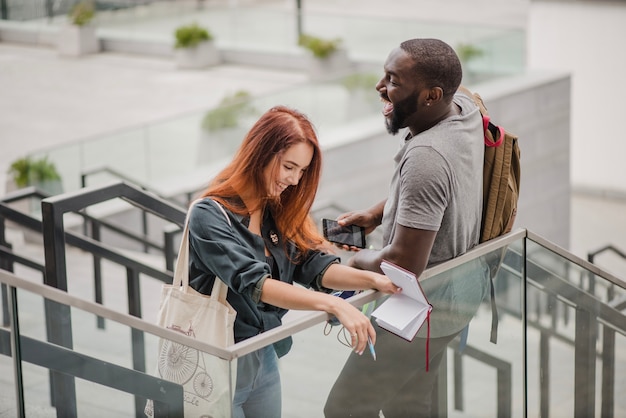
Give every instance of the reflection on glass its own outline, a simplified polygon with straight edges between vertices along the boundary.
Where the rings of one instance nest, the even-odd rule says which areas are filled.
[[[170,386],[161,389],[155,379],[157,367],[158,338],[113,320],[105,320],[103,328],[98,328],[96,315],[80,309],[48,300],[39,295],[22,289],[17,289],[17,309],[20,326],[22,365],[22,375],[26,416],[57,416],[73,409],[71,399],[75,399],[77,416],[101,417],[135,417],[137,402],[143,406],[147,399],[133,394],[143,390],[150,390],[171,402],[172,407],[182,406],[184,395],[179,385],[180,394],[174,400]],[[0,359],[2,401],[5,412],[17,405],[14,399],[16,391],[13,382],[13,361],[9,355]],[[52,406],[52,389],[59,400],[56,408]],[[71,346],[70,351],[48,341]],[[165,344],[180,344],[165,340]],[[45,321],[47,315],[55,320]],[[53,328],[46,330],[49,323]],[[227,396],[231,389],[226,387]],[[174,411],[173,416],[181,416]],[[63,374],[50,372],[55,370]]]
[[[427,332],[424,327],[413,342],[409,343],[381,329],[377,328],[376,363],[369,355],[355,356],[340,341],[341,326],[320,325],[296,334],[292,351],[280,361],[283,384],[284,413],[299,411],[299,416],[309,417],[332,416],[334,409],[345,412],[357,397],[361,406],[390,391],[391,403],[371,406],[373,410],[390,408],[400,395],[408,394],[412,407],[418,397],[415,392],[427,393],[433,412],[445,408],[459,410],[470,416],[497,416],[502,410],[506,416],[524,417],[524,325],[521,313],[523,300],[520,293],[523,275],[516,257],[508,255],[522,246],[515,243],[507,249],[500,249],[487,256],[472,260],[424,281],[422,285],[434,307],[431,323],[430,349],[431,371],[424,372],[426,353],[417,346],[426,342]],[[492,315],[489,293],[490,286],[487,265],[488,259],[499,258],[504,254],[504,261],[494,279],[499,320],[497,344],[491,343]],[[437,375],[448,376],[448,406],[439,405],[437,400],[424,385]],[[307,375],[310,390],[304,397],[298,391],[298,380]],[[440,340],[444,351],[438,371],[434,369],[436,350]],[[463,331],[469,322],[469,331],[465,340]],[[405,374],[411,383],[403,386]]]
[[[626,412],[626,408],[620,403],[618,394],[626,389],[618,373],[626,368],[625,345],[626,323],[620,302],[626,299],[626,291],[607,280],[584,269],[577,264],[530,240],[527,245],[528,257],[528,335],[529,381],[537,384],[529,384],[529,416],[546,415],[557,412],[565,416],[592,415],[601,408],[615,408],[615,417]]]

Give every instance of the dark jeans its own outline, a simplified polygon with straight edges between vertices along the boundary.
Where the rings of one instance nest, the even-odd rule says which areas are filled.
[[[458,334],[430,339],[429,354],[429,372],[425,371],[426,359],[426,340],[416,338],[410,343],[378,327],[374,322],[377,334],[376,350],[377,362],[366,351],[362,356],[352,353],[343,368],[330,393],[325,406],[324,412],[326,418],[341,417],[378,418],[380,409],[386,418],[430,417],[433,389],[437,379],[439,365],[446,352],[446,347]]]

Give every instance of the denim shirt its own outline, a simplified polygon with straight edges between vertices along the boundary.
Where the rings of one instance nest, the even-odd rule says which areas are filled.
[[[207,197],[192,207],[189,218],[189,278],[191,287],[204,294],[210,294],[216,275],[229,287],[227,300],[237,312],[234,328],[235,343],[281,325],[281,319],[288,310],[260,302],[260,291],[263,281],[270,278],[292,284],[296,282],[308,288],[330,292],[321,285],[321,278],[330,265],[339,261],[339,257],[318,251],[309,251],[296,262],[289,259],[285,247],[294,258],[295,246],[290,242],[285,242],[269,210],[265,211],[261,227],[262,238],[248,230],[249,218],[231,212],[224,208],[230,220],[230,224],[216,202]],[[276,271],[272,272],[265,254],[266,246],[271,254]]]

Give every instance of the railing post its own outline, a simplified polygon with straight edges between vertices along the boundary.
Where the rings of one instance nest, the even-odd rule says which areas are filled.
[[[177,254],[176,253],[176,248],[174,242],[174,237],[182,231],[179,227],[175,230],[168,230],[164,232],[164,250],[165,266],[168,271],[174,271],[174,265]]]
[[[54,205],[48,202],[42,201],[42,229],[43,235],[46,273],[44,279],[45,284],[67,292],[67,283],[65,249],[65,240],[63,212],[55,209]],[[45,304],[47,337],[49,341],[66,348],[73,349],[73,344],[71,322],[71,313],[69,307],[54,302],[46,299]],[[51,372],[51,391],[53,404],[56,408],[58,417],[72,418],[77,416],[76,403],[75,381],[73,377],[56,372]]]
[[[603,326],[603,332],[602,365],[601,410],[601,417],[606,418],[610,418],[614,417],[615,388],[615,332],[611,327]],[[615,296],[615,290],[612,284],[607,291],[607,301],[612,302]]]
[[[148,230],[148,224],[147,213],[145,210],[141,209],[142,217],[142,229],[144,240],[147,241],[149,237]],[[149,251],[149,245],[146,243],[144,243],[144,253],[148,253]]]
[[[7,3],[7,0],[0,0],[0,19],[4,20],[8,20],[9,19],[9,15]]]
[[[595,406],[595,398],[596,344],[596,323],[593,319],[591,313],[578,307],[576,310],[575,343],[575,371],[574,418],[586,418],[594,416]]]
[[[8,298],[7,287],[4,283],[0,286],[1,290],[2,312],[2,325],[6,327],[9,325],[9,313]],[[10,249],[12,248],[11,244],[6,241],[6,219],[4,216],[0,216],[0,245]],[[8,271],[13,272],[13,262],[7,258],[0,257],[0,269]]]
[[[463,356],[458,349],[454,349],[453,363],[454,371],[453,369],[454,383],[454,406],[455,410],[463,411],[464,407],[463,384]]]
[[[103,304],[102,274],[102,258],[94,253],[93,258],[94,280],[94,295],[96,303]],[[94,219],[95,220],[91,220],[91,224],[92,238],[97,241],[101,243],[101,229],[100,225],[98,221]],[[105,328],[105,322],[103,317],[97,317],[97,326],[100,330]]]
[[[540,414],[539,416],[544,418],[550,416],[550,376],[551,378],[550,369],[550,348],[549,344],[550,340],[550,335],[547,333],[542,331],[540,334],[539,363],[540,397]]]
[[[16,396],[16,401],[19,418],[26,417],[24,392],[23,383],[22,360],[22,354],[19,324],[17,290],[17,289],[13,287],[9,287],[9,297],[8,297],[11,307],[11,349],[13,357],[14,367],[14,373]],[[4,283],[2,287],[7,287]]]
[[[437,371],[436,370],[437,375],[432,393],[431,411],[431,415],[441,418],[448,418],[448,410],[447,406],[448,400],[448,393],[447,372],[448,368],[447,353],[447,349],[444,349],[440,365]],[[435,371],[431,371],[428,373],[432,373]]]
[[[127,268],[127,287],[129,307],[128,306],[129,314],[141,318],[141,300],[140,293],[139,276],[137,272],[131,268]],[[144,333],[134,328],[131,331],[132,347],[133,369],[144,372],[146,371],[145,344]],[[135,396],[135,405],[137,416],[142,416],[145,403],[145,399]]]
[[[610,418],[614,417],[615,387],[615,330],[605,326],[603,329],[603,343],[602,366],[601,408],[601,417],[606,418]]]

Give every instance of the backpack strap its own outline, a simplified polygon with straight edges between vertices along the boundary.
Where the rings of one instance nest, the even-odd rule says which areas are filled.
[[[485,146],[492,147],[496,147],[500,146],[503,142],[505,137],[505,132],[503,127],[495,125],[490,121],[490,117],[487,115],[483,115],[483,124],[485,135],[484,140]]]
[[[463,86],[459,86],[459,91],[471,98],[477,106],[481,114],[483,123],[484,141],[485,146],[492,148],[499,147],[504,143],[505,135],[505,131],[503,127],[493,124],[491,120],[482,98],[478,93],[472,92]],[[501,254],[498,258],[496,265],[489,267],[489,280],[492,316],[490,338],[490,343],[497,344],[498,328],[499,319],[496,301],[495,288],[494,280],[498,270],[501,261],[504,254]],[[469,329],[469,325],[462,331],[461,338],[461,351],[465,346]]]

